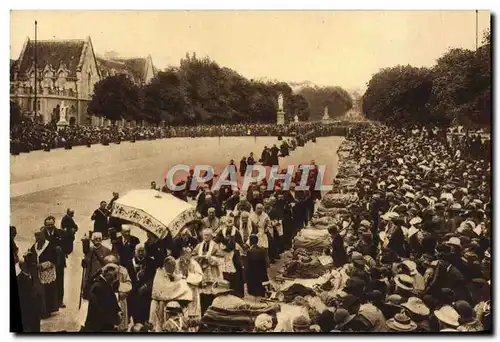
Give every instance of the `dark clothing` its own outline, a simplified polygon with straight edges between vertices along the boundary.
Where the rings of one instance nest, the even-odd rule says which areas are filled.
[[[66,237],[66,254],[68,255],[72,253],[74,246],[75,234],[78,230],[78,227],[74,220],[71,216],[67,215],[65,215],[61,220],[61,225],[60,223],[61,230],[65,231]]]
[[[137,258],[133,259],[132,267],[128,270],[132,283],[132,289],[128,297],[128,307],[130,316],[134,319],[134,323],[143,323],[148,321],[151,302],[153,281],[155,276],[157,267],[156,268],[155,260],[149,257],[146,257],[141,260]]]
[[[279,165],[279,160],[278,156],[279,150],[277,147],[273,147],[268,151],[270,151],[269,158],[269,165]]]
[[[238,203],[241,197],[234,195],[230,197],[229,197],[226,202],[226,210],[231,210],[231,211],[235,210],[235,208]]]
[[[233,291],[233,295],[243,298],[244,296],[244,286],[243,271],[243,267],[241,261],[241,256],[238,250],[234,250],[233,258],[233,262],[236,272],[234,273],[223,273],[224,279],[230,283],[230,287]]]
[[[114,290],[111,285],[106,282],[103,277],[98,277],[91,287],[89,293],[89,303],[87,317],[84,330],[87,332],[109,332],[114,330],[114,326],[120,324],[120,319],[118,313],[122,310],[120,310]]]
[[[343,238],[339,235],[338,234],[333,238],[332,245],[332,257],[335,267],[341,267],[347,263],[348,261],[348,257],[346,251],[344,247],[344,243]]]
[[[50,243],[48,245],[40,254],[37,258],[36,249],[36,242],[29,250],[27,259],[30,269],[31,276],[33,279],[38,297],[41,304],[41,318],[48,317],[50,314],[59,310],[60,303],[60,299],[58,295],[57,280],[47,284],[42,284],[40,280],[39,270],[38,270],[37,266],[48,261],[54,265],[57,265],[57,255],[56,246]],[[56,268],[56,280],[57,278],[57,266]]]
[[[184,236],[178,237],[174,239],[172,253],[171,255],[176,259],[180,257],[182,253],[182,248],[185,246],[191,246],[192,250],[198,243],[197,239],[195,237],[188,235],[189,236]]]
[[[64,270],[66,266],[66,258],[68,254],[69,246],[68,248],[69,243],[66,232],[64,230],[55,228],[51,230],[44,228],[43,231],[44,231],[46,240],[50,242],[56,249],[56,253],[57,257],[56,262],[56,277],[57,299],[57,305],[59,306],[63,304],[64,298]]]
[[[240,175],[243,177],[245,174],[247,167],[247,161],[244,159],[243,158],[240,162]]]
[[[166,244],[164,240],[158,240],[155,242],[148,240],[144,243],[145,248],[146,256],[152,258],[154,261],[157,268],[163,266],[164,260],[167,256],[168,252],[167,251]]]
[[[98,232],[102,233],[104,239],[108,236],[108,230],[109,224],[108,219],[110,214],[108,210],[107,209],[103,209],[98,208],[94,212],[90,219],[94,221],[94,232]]]
[[[35,287],[33,282],[33,278],[28,274],[21,272],[17,277],[18,295],[22,322],[23,332],[29,333],[40,332],[40,321],[41,317],[40,312],[41,311],[39,298],[37,295]]]
[[[247,280],[248,294],[255,296],[265,296],[265,289],[263,285],[264,282],[268,282],[269,280],[267,272],[268,266],[268,260],[266,250],[256,246],[253,246],[248,250],[247,255],[247,264],[245,269],[246,273],[245,279]]]
[[[113,241],[112,252],[119,256],[120,264],[128,269],[134,257],[135,253],[135,248],[140,242],[138,238],[132,235],[125,241],[123,237],[118,238],[117,240]]]

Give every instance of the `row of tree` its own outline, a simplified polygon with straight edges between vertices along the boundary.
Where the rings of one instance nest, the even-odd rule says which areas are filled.
[[[452,49],[439,58],[435,66],[431,68],[419,68],[408,65],[382,69],[369,80],[368,87],[362,99],[363,111],[367,118],[393,125],[408,124],[424,125],[429,123],[443,125],[457,124],[480,127],[491,126],[491,36],[489,30],[484,33],[482,45],[475,51],[464,49]]]
[[[195,54],[191,56],[188,54],[181,60],[179,68],[171,68],[158,72],[149,84],[141,87],[135,84],[124,75],[109,76],[95,84],[93,97],[88,107],[89,114],[103,117],[113,120],[129,120],[144,121],[157,124],[163,122],[173,125],[227,123],[270,123],[276,121],[277,101],[279,93],[283,94],[286,119],[291,121],[296,114],[302,122],[310,119],[312,113],[323,113],[324,106],[328,104],[330,117],[341,116],[352,107],[352,100],[349,94],[341,87],[323,88],[307,88],[295,95],[290,86],[284,82],[262,82],[246,79],[233,70],[219,65],[208,58],[197,58]]]

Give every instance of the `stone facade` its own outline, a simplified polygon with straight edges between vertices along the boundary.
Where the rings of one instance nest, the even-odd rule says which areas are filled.
[[[155,71],[151,58],[117,59],[110,60],[96,57],[93,48],[91,38],[59,41],[57,40],[37,41],[37,106],[35,106],[35,88],[34,41],[27,38],[17,61],[11,61],[10,78],[10,100],[18,103],[24,115],[36,117],[46,123],[58,120],[61,100],[69,106],[67,120],[71,125],[102,124],[103,120],[89,115],[86,110],[93,94],[95,84],[103,78],[120,73],[125,73],[137,84],[142,85],[148,82],[153,78]]]

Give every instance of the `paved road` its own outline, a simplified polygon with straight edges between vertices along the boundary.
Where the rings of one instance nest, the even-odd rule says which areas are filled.
[[[110,200],[112,191],[117,191],[123,194],[132,189],[141,188],[149,188],[150,181],[154,180],[161,184],[167,170],[175,164],[184,163],[190,165],[197,163],[223,167],[232,158],[238,163],[242,156],[247,156],[252,150],[257,158],[265,145],[270,146],[278,141],[273,137],[227,137],[225,138],[179,138],[166,140],[144,141],[107,146],[95,145],[90,148],[76,147],[71,150],[55,150],[48,152],[38,151],[11,157],[11,224],[16,226],[18,230],[16,241],[20,249],[20,254],[24,253],[33,242],[33,232],[41,227],[44,218],[49,215],[54,215],[59,222],[68,207],[75,209],[75,219],[80,228],[75,244],[75,251],[68,258],[65,281],[65,302],[68,307],[41,323],[43,331],[77,330],[78,326],[76,322],[81,274],[80,262],[83,255],[79,238],[93,226],[90,217],[100,200]],[[336,151],[343,138],[339,137],[318,138],[317,143],[308,142],[305,146],[294,151],[290,157],[280,160],[280,166],[303,164],[315,159],[316,163],[326,165],[325,183],[330,183],[336,171],[338,159]],[[144,241],[144,233],[138,230],[133,233]]]

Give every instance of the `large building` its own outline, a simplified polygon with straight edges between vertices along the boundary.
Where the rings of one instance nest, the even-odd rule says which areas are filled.
[[[87,108],[92,96],[95,84],[100,80],[111,75],[126,74],[134,82],[139,85],[147,84],[153,77],[155,72],[151,57],[126,59],[120,58],[102,58],[95,55],[90,37],[85,39],[65,40],[45,40],[36,42],[36,58],[37,64],[35,68],[35,42],[27,38],[17,61],[11,61],[10,78],[10,100],[19,103],[23,115],[34,116],[47,123],[53,120],[58,120],[62,101],[67,108],[67,119],[71,125],[78,124],[97,124],[103,122],[87,113]],[[38,85],[35,105],[35,69],[37,73],[36,81]]]

